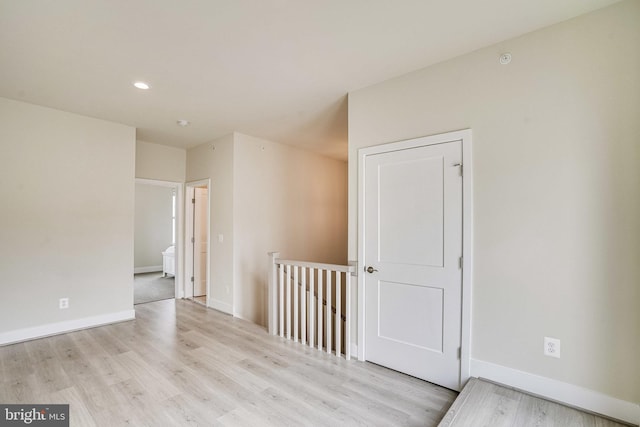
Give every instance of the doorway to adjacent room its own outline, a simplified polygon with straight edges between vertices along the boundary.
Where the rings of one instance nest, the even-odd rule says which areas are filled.
[[[209,179],[188,183],[186,187],[186,217],[185,226],[187,241],[185,247],[185,278],[184,297],[206,306],[209,306],[209,249],[210,245],[209,230]]]
[[[182,195],[182,187],[181,183],[142,179],[136,179],[135,202],[134,247],[134,304],[141,304],[165,299],[174,298],[178,295],[178,274],[179,268],[177,244],[181,237],[179,224],[180,202]]]

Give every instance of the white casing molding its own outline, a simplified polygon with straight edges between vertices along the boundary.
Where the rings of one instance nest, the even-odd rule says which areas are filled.
[[[211,179],[208,178],[203,180],[193,181],[185,183],[185,196],[183,200],[184,225],[183,238],[181,241],[184,255],[182,261],[184,266],[181,285],[176,291],[176,297],[189,299],[194,293],[186,291],[191,282],[190,278],[194,275],[193,268],[194,264],[193,257],[193,252],[188,249],[191,244],[190,238],[185,236],[193,235],[193,227],[194,205],[190,202],[194,197],[194,192],[196,187],[207,187],[207,212],[206,216],[207,226],[207,246],[206,269],[206,284],[207,306],[231,314],[232,312],[225,309],[217,308],[212,304],[228,304],[217,301],[210,300],[211,290],[211,283],[210,279],[211,271],[211,207],[210,203],[211,197]]]
[[[640,424],[640,404],[621,400],[586,388],[499,365],[471,358],[471,376],[485,379],[519,389],[532,394],[582,409],[636,425]]]
[[[0,345],[6,345],[70,332],[135,319],[135,310],[127,310],[118,312],[59,322],[21,329],[0,333]]]

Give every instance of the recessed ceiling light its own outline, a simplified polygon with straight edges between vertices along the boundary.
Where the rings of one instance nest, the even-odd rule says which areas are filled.
[[[150,87],[147,83],[140,81],[133,83],[134,86],[139,89],[146,90],[150,88]]]
[[[177,121],[177,123],[178,125],[184,127],[188,126],[190,123],[189,121],[184,119],[181,119]]]

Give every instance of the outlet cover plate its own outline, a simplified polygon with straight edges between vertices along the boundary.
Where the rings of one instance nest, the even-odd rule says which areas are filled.
[[[59,309],[65,309],[69,308],[69,298],[60,298],[59,301]]]
[[[559,339],[555,338],[548,337],[544,337],[544,355],[557,358],[560,358],[561,350],[561,343]]]

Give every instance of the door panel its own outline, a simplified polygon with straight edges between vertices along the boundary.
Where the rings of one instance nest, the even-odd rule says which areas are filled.
[[[378,285],[379,302],[378,333],[380,337],[425,349],[442,352],[442,316],[443,294],[442,289],[399,283],[380,281]],[[422,329],[416,330],[412,325],[423,325]]]
[[[443,196],[442,192],[443,180],[442,173],[444,160],[440,157],[384,163],[379,166],[379,231],[380,247],[378,261],[383,262],[418,265],[443,266]],[[406,185],[412,182],[419,182],[423,185]]]
[[[208,220],[207,216],[208,208],[208,192],[207,188],[195,188],[194,225],[194,296],[202,296],[206,295],[206,287],[207,277],[206,270],[208,254]]]
[[[458,351],[461,341],[461,303],[462,271],[458,263],[462,253],[462,180],[459,167],[462,155],[461,140],[409,149],[369,155],[365,161],[365,237],[365,263],[377,271],[365,274],[365,359],[453,389],[459,389],[460,369]]]

